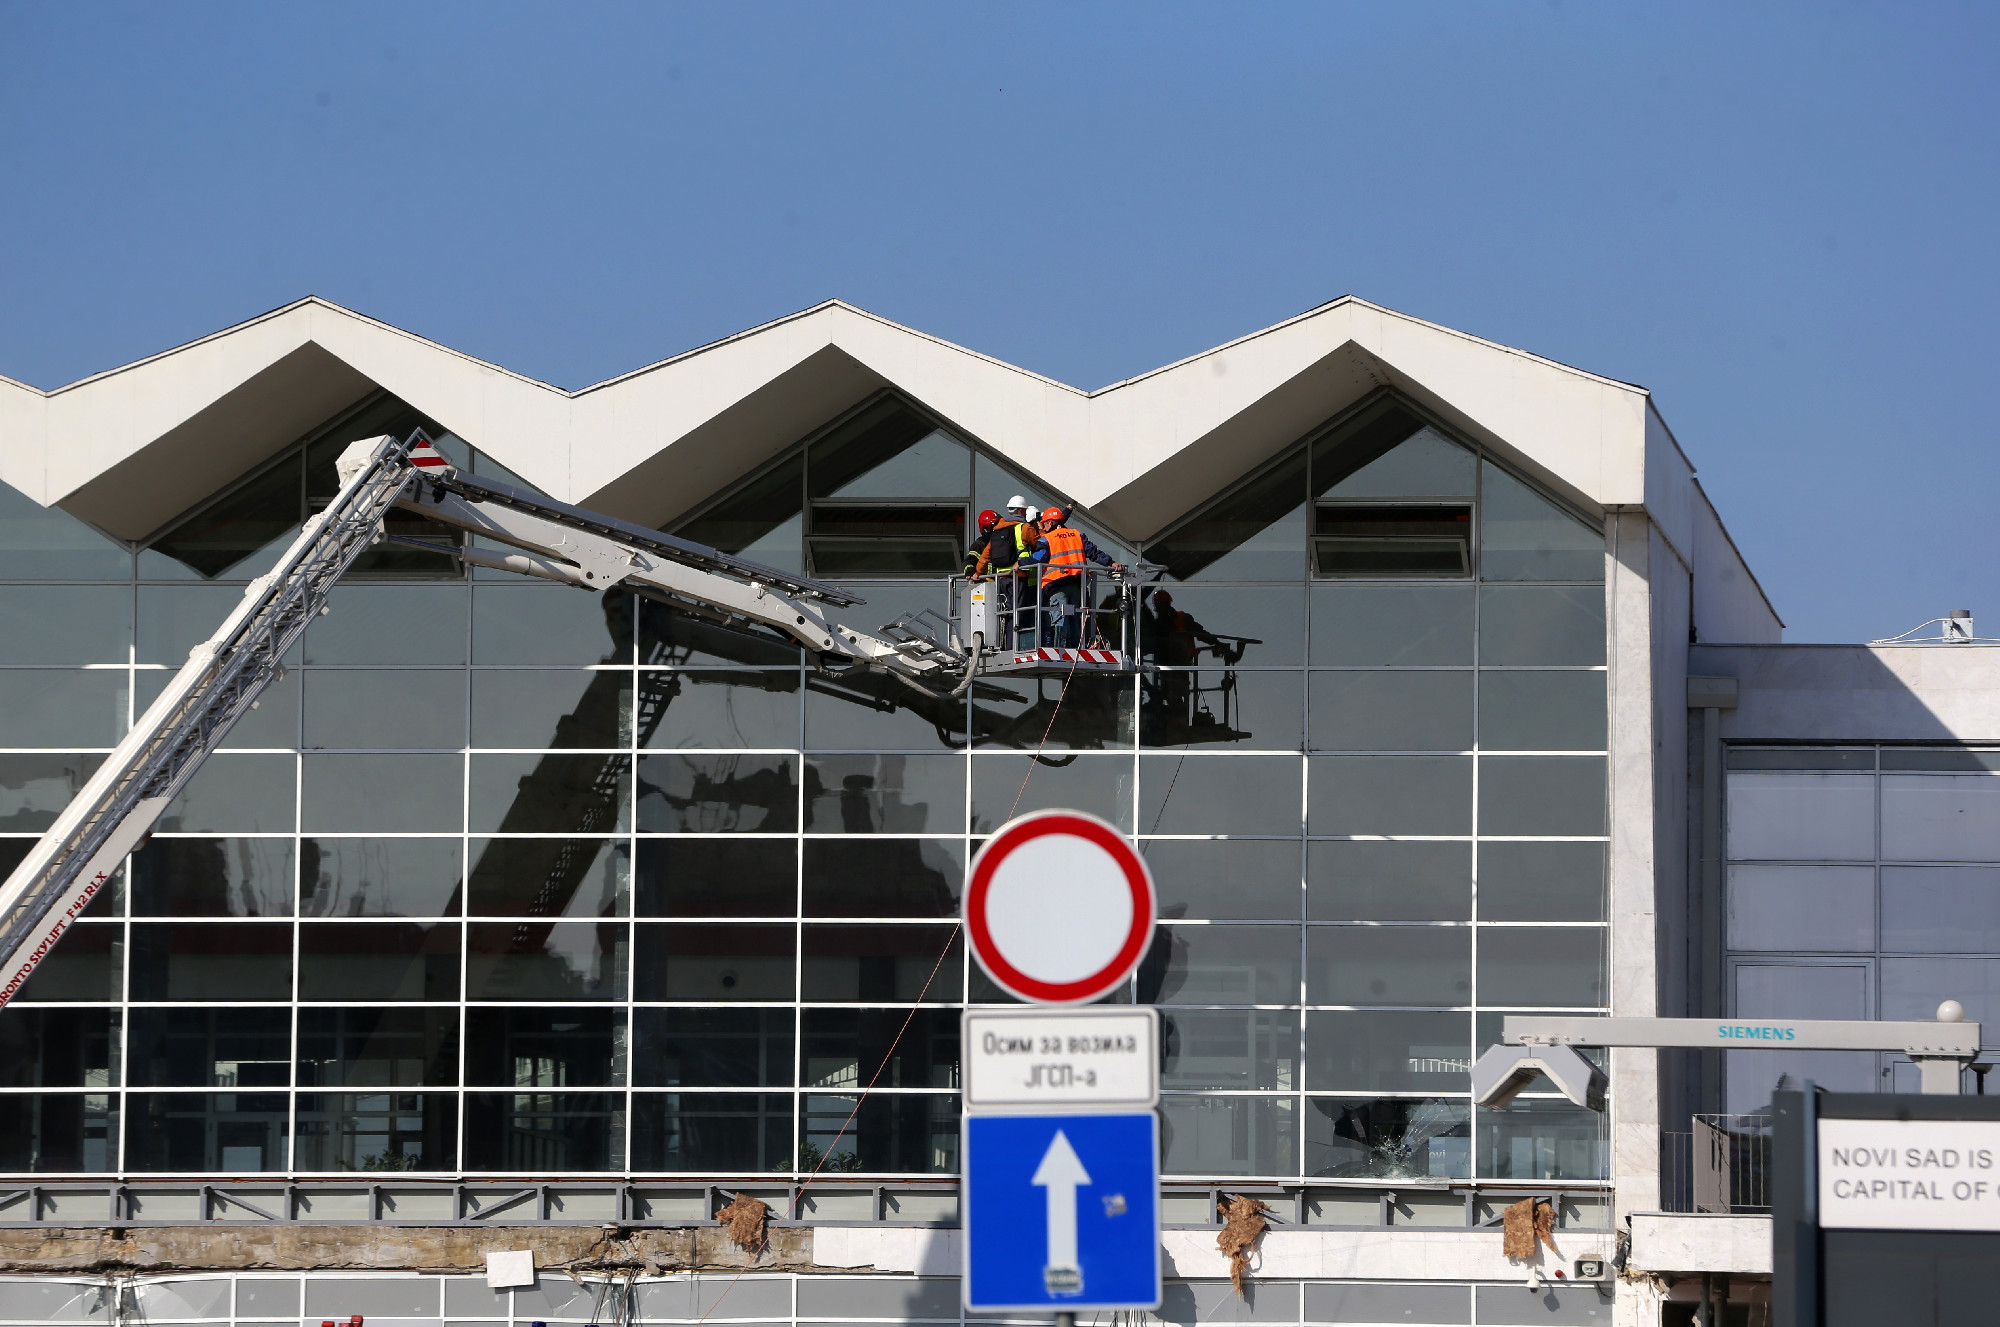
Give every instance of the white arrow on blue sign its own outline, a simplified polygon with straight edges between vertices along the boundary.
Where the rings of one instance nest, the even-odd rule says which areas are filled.
[[[965,1299],[969,1309],[1047,1311],[1153,1309],[1161,1303],[1157,1116],[1151,1112],[1123,1114],[977,1115],[965,1117]]]

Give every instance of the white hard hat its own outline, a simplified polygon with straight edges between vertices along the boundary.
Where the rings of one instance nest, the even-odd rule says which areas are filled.
[[[1008,510],[1012,511],[1026,509],[1028,505],[1028,499],[1018,494],[1007,500],[1005,505]]]
[[[1038,522],[1040,518],[1040,514],[1039,510],[1031,506],[1027,506],[1023,508],[1023,519],[1028,523],[1032,524]]]

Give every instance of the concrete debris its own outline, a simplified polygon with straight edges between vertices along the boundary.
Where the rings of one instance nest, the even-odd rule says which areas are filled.
[[[731,1240],[740,1248],[754,1255],[760,1255],[768,1243],[768,1223],[773,1211],[768,1205],[746,1193],[739,1193],[728,1205],[718,1211],[717,1216],[724,1224]]]
[[[1241,1299],[1245,1295],[1244,1278],[1248,1274],[1252,1251],[1268,1226],[1268,1219],[1262,1214],[1271,1210],[1268,1204],[1244,1195],[1219,1199],[1219,1214],[1224,1218],[1224,1225],[1217,1237],[1217,1247],[1230,1260],[1230,1277],[1236,1293]]]
[[[1554,1207],[1547,1201],[1535,1198],[1525,1198],[1506,1208],[1503,1213],[1503,1254],[1509,1261],[1522,1261],[1535,1256],[1538,1243],[1544,1245],[1560,1259],[1561,1255],[1552,1238],[1555,1219]]]

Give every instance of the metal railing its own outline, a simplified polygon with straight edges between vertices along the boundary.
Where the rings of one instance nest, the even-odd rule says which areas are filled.
[[[1662,1133],[1662,1210],[1677,1213],[1763,1213],[1769,1211],[1770,1116],[1760,1115],[1701,1114],[1691,1117],[1691,1131]]]

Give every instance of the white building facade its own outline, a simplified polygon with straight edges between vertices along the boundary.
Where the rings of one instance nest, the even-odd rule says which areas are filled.
[[[857,627],[945,603],[976,513],[1018,493],[1067,505],[1106,552],[1147,566],[1144,675],[989,680],[946,702],[643,602],[521,581],[399,546],[366,555],[257,712],[238,728],[0,1021],[0,1322],[151,1322],[962,1321],[956,1279],[959,1010],[1001,997],[966,960],[954,925],[968,854],[1016,811],[1079,806],[1133,834],[1162,888],[1161,935],[1124,998],[1162,1008],[1169,1321],[1473,1323],[1681,1322],[1702,1275],[1726,1273],[1741,1304],[1761,1295],[1769,1233],[1747,1188],[1730,1214],[1689,1215],[1689,1117],[1704,1112],[1747,1138],[1779,1074],[1901,1088],[1898,1065],[1613,1053],[1604,1113],[1533,1091],[1502,1112],[1471,1105],[1467,1069],[1509,1012],[1920,1017],[1948,994],[1974,1012],[2000,983],[2000,847],[1984,813],[2000,762],[1982,647],[1792,648],[1646,391],[1347,298],[1130,382],[1084,393],[833,302],[579,392],[560,391],[315,299],[51,393],[0,380],[0,866],[17,861],[161,685],[334,488],[332,459],[349,440],[426,426],[463,467],[858,590]],[[1217,1198],[1240,1193],[1272,1204],[1248,1294],[1235,1294],[1215,1242]],[[1525,1196],[1555,1204],[1561,1255],[1508,1263],[1497,1213]],[[780,1213],[762,1255],[723,1241],[713,1213],[743,1191]],[[535,1249],[535,1288],[488,1290],[481,1252]],[[1572,1282],[1580,1258],[1616,1261],[1603,1283]]]

